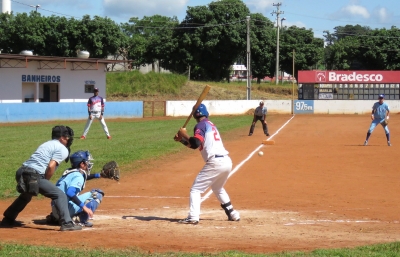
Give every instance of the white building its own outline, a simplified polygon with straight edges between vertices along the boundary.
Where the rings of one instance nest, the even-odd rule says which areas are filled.
[[[106,70],[107,64],[116,62],[121,63],[121,61],[92,58],[74,58],[60,57],[38,56],[34,55],[29,51],[23,51],[24,54],[0,54],[0,103],[44,102],[85,102],[93,93],[94,87],[99,88],[100,95],[106,98]]]

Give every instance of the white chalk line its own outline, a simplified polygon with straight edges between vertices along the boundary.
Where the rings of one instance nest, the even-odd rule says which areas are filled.
[[[263,147],[263,144],[259,145],[254,151],[249,154],[249,156],[236,166],[231,172],[228,177],[228,178],[230,177],[240,169],[256,152],[258,152],[261,147]],[[267,140],[268,141],[270,140],[282,130],[295,116],[294,114],[290,119],[277,130],[274,134],[270,136]],[[202,197],[201,202],[205,201],[211,195],[212,191],[211,189]]]
[[[380,223],[380,221],[368,220],[370,221],[364,220],[305,220],[307,221],[292,222],[284,224],[282,225],[286,226],[303,225],[314,225],[324,223]]]
[[[151,198],[168,199],[174,199],[189,198],[187,197],[168,196],[106,196],[104,197],[111,198]]]

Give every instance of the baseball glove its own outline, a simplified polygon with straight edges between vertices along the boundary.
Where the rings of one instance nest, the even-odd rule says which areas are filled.
[[[387,126],[389,122],[389,121],[390,120],[386,119],[381,122],[381,123],[383,126]]]
[[[106,178],[113,179],[119,181],[120,177],[120,170],[118,165],[116,161],[111,161],[107,163],[102,167],[102,171],[100,173],[101,177]]]

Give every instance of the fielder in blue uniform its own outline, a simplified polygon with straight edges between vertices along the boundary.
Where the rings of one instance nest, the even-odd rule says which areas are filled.
[[[366,139],[364,143],[364,146],[368,145],[368,141],[373,131],[378,124],[381,124],[383,127],[386,135],[387,141],[387,145],[391,147],[389,129],[387,125],[383,123],[384,121],[389,119],[389,107],[384,101],[384,95],[382,94],[380,95],[379,96],[379,101],[375,103],[374,104],[372,108],[371,118],[372,120],[370,127],[367,133]]]
[[[68,207],[70,216],[79,218],[79,225],[87,227],[91,227],[94,225],[88,220],[93,217],[93,214],[103,199],[104,193],[101,189],[94,189],[81,195],[78,194],[84,189],[86,181],[95,178],[99,178],[101,177],[100,173],[90,174],[93,165],[92,161],[93,159],[89,151],[78,151],[70,156],[70,159],[72,167],[64,172],[61,178],[57,181],[56,186],[68,196]],[[55,211],[54,203],[52,201],[52,213],[46,217],[47,224],[53,224],[58,222],[59,217]]]

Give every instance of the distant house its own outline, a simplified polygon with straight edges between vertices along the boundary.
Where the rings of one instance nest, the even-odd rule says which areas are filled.
[[[236,64],[232,65],[232,71],[231,78],[232,80],[241,79],[247,79],[247,68],[246,66],[241,64]]]

